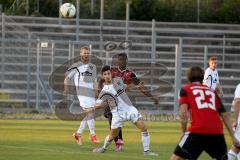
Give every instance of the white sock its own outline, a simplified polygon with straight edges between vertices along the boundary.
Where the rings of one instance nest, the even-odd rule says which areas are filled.
[[[87,127],[87,121],[83,121],[85,120],[81,121],[80,126],[77,132],[77,133],[81,135],[86,127]]]
[[[140,133],[142,134],[142,138],[143,150],[145,151],[149,151],[150,149],[150,136],[148,131]]]
[[[89,119],[91,120],[87,120],[87,122],[90,132],[91,135],[95,135],[95,120],[93,119]]]
[[[228,160],[236,160],[237,156],[237,153],[233,152],[235,151],[229,150],[228,155]]]
[[[237,160],[240,160],[240,153],[238,153],[237,156]]]
[[[103,147],[105,149],[107,149],[110,144],[111,144],[112,140],[109,140],[109,134],[105,139]]]

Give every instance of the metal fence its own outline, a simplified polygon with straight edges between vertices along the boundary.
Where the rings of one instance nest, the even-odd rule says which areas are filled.
[[[6,16],[2,13],[1,22],[1,84],[2,92],[11,95],[11,99],[1,98],[1,102],[14,101],[21,103],[26,103],[27,108],[35,108],[40,111],[45,112],[51,112],[54,105],[58,100],[62,98],[62,95],[53,91],[48,85],[48,78],[52,71],[68,60],[78,55],[80,46],[87,45],[93,45],[92,52],[102,60],[105,64],[110,63],[111,57],[116,52],[106,52],[103,47],[107,42],[112,41],[117,44],[123,40],[127,39],[132,42],[132,48],[126,51],[129,56],[129,61],[137,63],[148,62],[151,67],[151,63],[159,63],[165,66],[168,72],[156,78],[153,66],[151,73],[151,77],[143,77],[143,79],[150,80],[149,85],[154,86],[153,76],[157,79],[168,81],[173,84],[174,90],[159,97],[161,106],[167,106],[152,112],[159,113],[168,110],[171,112],[177,112],[177,102],[178,92],[181,87],[181,84],[185,83],[184,73],[189,66],[196,65],[206,68],[207,64],[207,57],[210,55],[216,55],[219,60],[219,67],[222,74],[224,84],[227,91],[226,98],[226,105],[230,105],[235,83],[239,80],[239,69],[240,33],[237,26],[204,24],[173,23],[147,22],[134,22],[129,21],[127,32],[123,21],[105,20],[101,23],[97,19],[91,25],[89,20],[85,20],[85,24],[77,26],[69,21],[67,25],[63,20],[62,25],[57,24],[59,19],[22,17]],[[84,31],[88,29],[95,28],[92,34],[88,34],[89,39],[69,40],[60,40],[60,37],[68,34],[64,32],[44,31],[39,31],[44,27],[49,27],[64,28],[79,27],[79,32],[69,32],[69,34],[79,37],[85,34]],[[51,39],[51,34],[58,35],[59,39]],[[143,100],[140,105],[152,105]],[[91,36],[99,37],[95,40],[90,40]],[[41,28],[36,31],[35,26]],[[44,20],[48,24],[43,24]],[[104,26],[99,27],[100,23]]]

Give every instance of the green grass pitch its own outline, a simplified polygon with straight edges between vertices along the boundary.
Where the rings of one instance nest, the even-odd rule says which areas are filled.
[[[81,146],[77,145],[71,134],[79,127],[79,122],[55,120],[0,120],[0,160],[74,160],[120,160],[124,159],[129,160],[147,160],[154,159],[167,160],[171,155],[179,139],[180,133],[180,124],[177,122],[147,122],[151,136],[151,149],[160,155],[156,157],[144,157],[142,153],[141,134],[131,123],[125,123],[123,130],[123,136],[125,143],[123,152],[117,153],[114,150],[114,144],[112,144],[108,151],[103,154],[98,154],[92,153],[92,149],[96,147],[101,146],[104,139],[108,132],[108,123],[105,121],[96,122],[96,133],[101,141],[101,145],[92,144],[89,140],[89,132],[87,128],[83,135],[83,145]],[[199,159],[206,160],[211,159],[210,157],[203,153]],[[229,146],[231,145],[229,137],[227,134],[226,138]]]

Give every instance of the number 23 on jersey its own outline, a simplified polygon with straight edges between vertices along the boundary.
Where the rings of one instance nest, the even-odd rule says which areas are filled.
[[[209,90],[205,90],[195,89],[191,91],[193,92],[193,94],[195,97],[195,99],[198,109],[210,108],[211,109],[216,110],[215,99],[215,93]]]

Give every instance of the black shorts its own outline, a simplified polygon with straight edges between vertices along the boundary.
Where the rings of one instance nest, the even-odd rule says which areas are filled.
[[[181,139],[178,145],[175,149],[174,154],[181,157],[185,159],[196,160],[203,151],[204,151],[209,154],[212,158],[214,158],[218,160],[227,160],[227,148],[225,140],[223,134],[217,134],[213,135],[209,134],[201,134],[189,133],[185,133],[185,134]]]

